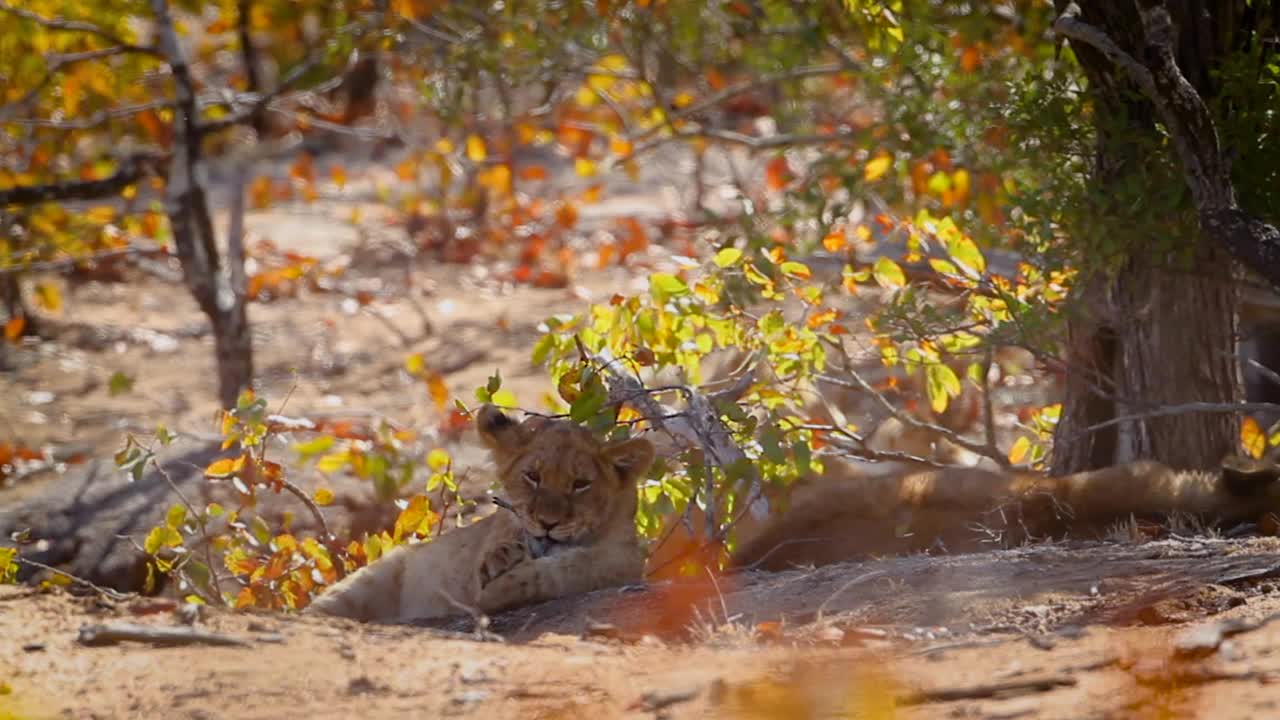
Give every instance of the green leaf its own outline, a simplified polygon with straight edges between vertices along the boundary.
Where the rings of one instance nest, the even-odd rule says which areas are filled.
[[[883,288],[894,289],[903,287],[906,283],[905,273],[897,263],[886,256],[881,256],[874,264],[872,272],[874,278]]]
[[[812,276],[810,268],[802,263],[794,261],[788,261],[782,263],[779,268],[784,275],[800,279],[808,279]]]
[[[499,371],[495,369],[495,372],[493,376],[489,377],[485,388],[490,396],[498,392],[502,385],[502,379]]]
[[[650,292],[657,303],[664,303],[670,298],[686,294],[690,291],[686,284],[674,275],[667,273],[654,273],[650,278]]]
[[[335,442],[335,437],[328,435],[321,435],[307,442],[297,443],[293,445],[293,450],[298,453],[301,459],[305,460],[325,452],[331,448]]]
[[[270,528],[264,519],[260,516],[255,516],[251,523],[251,532],[253,536],[258,542],[260,546],[265,547],[269,544],[272,536]]]
[[[945,411],[949,403],[950,398],[959,396],[961,389],[960,382],[954,371],[946,364],[939,362],[935,362],[926,366],[926,389],[930,404],[934,412],[939,413]]]
[[[133,389],[135,381],[134,377],[127,374],[122,371],[116,371],[110,377],[108,383],[109,396],[115,396],[129,392]]]
[[[603,407],[607,399],[607,392],[600,383],[590,383],[571,405],[569,413],[572,420],[579,423],[585,422],[596,415]]]
[[[174,504],[169,509],[166,515],[166,523],[168,527],[179,530],[185,521],[187,513],[186,508],[180,504]]]

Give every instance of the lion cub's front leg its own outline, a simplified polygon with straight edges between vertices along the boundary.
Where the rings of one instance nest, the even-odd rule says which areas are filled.
[[[482,587],[478,603],[479,610],[490,613],[573,594],[640,581],[643,575],[643,560],[637,547],[578,547],[556,548],[543,557],[526,557],[502,574],[493,578]]]
[[[526,543],[520,537],[499,542],[487,549],[481,560],[479,571],[479,586],[482,591],[494,580],[505,574],[521,563],[532,558]]]

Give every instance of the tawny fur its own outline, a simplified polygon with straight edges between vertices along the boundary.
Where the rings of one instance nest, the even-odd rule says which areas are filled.
[[[533,417],[518,425],[492,406],[486,406],[477,414],[477,430],[493,452],[502,489],[516,512],[503,509],[472,524],[447,532],[432,542],[398,548],[329,589],[311,605],[311,611],[369,621],[395,621],[436,618],[459,614],[464,607],[491,613],[560,596],[641,581],[643,558],[635,532],[636,482],[653,461],[653,447],[643,438],[605,445],[575,423]]]
[[[1031,540],[1065,537],[1102,537],[1113,523],[1127,518],[1187,513],[1221,525],[1256,520],[1265,512],[1280,509],[1280,491],[1269,472],[1234,483],[1228,479],[1230,471],[1176,471],[1156,462],[1139,462],[1058,478],[966,468],[951,468],[877,477],[851,473],[842,478],[838,459],[823,477],[805,481],[792,492],[790,509],[743,540],[734,557],[735,565],[774,569],[800,564],[821,564],[854,558],[935,549],[957,552],[1007,546]]]

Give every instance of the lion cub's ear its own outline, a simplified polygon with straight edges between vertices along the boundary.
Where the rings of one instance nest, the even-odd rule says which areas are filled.
[[[483,442],[490,448],[494,450],[514,449],[522,440],[519,424],[494,405],[485,403],[476,413],[476,428]]]
[[[606,460],[614,466],[624,485],[633,484],[648,470],[654,459],[655,452],[652,444],[646,438],[639,437],[604,447],[603,454]]]

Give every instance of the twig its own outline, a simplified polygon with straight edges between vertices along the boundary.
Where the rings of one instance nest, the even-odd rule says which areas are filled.
[[[817,380],[843,387],[862,390],[867,393],[898,420],[917,429],[925,430],[938,434],[956,445],[991,459],[1003,469],[1009,469],[1011,464],[1006,456],[996,447],[992,447],[984,443],[976,443],[943,426],[919,420],[899,410],[883,394],[876,390],[851,367],[840,368],[852,378],[853,382],[825,374],[815,376]]]
[[[210,573],[213,589],[216,594],[218,603],[226,603],[216,572],[212,551],[213,543],[207,528],[206,518],[203,513],[197,511],[168,472],[159,462],[154,452],[147,448],[151,455],[151,464],[158,474],[164,479],[186,508],[190,517],[194,519],[200,530],[206,565]],[[191,586],[200,592],[194,581]]]
[[[1131,421],[1191,413],[1228,413],[1273,412],[1280,411],[1280,404],[1259,402],[1225,403],[1202,402],[1198,401],[1162,407],[1143,412],[1118,416],[1083,428],[1064,440],[1070,440],[1107,427]]]
[[[97,647],[114,645],[124,642],[137,642],[164,647],[200,645],[248,647],[252,644],[247,640],[238,637],[183,627],[160,627],[128,623],[103,624],[85,625],[80,628],[77,638],[79,644],[91,647]]]
[[[18,563],[44,570],[64,577],[77,584],[84,586],[101,595],[117,601],[123,601],[131,598],[134,594],[124,593],[108,588],[103,587],[85,579],[68,572],[43,563],[19,556],[15,558]]]
[[[643,693],[640,698],[630,705],[627,710],[637,710],[656,713],[677,704],[693,701],[700,695],[700,689],[695,687],[687,690],[669,692],[651,691]]]
[[[1048,692],[1061,687],[1074,687],[1077,683],[1076,678],[1065,675],[1051,675],[1043,677],[941,689],[916,691],[897,698],[897,704],[906,706],[992,698],[1005,698],[1029,694]]]
[[[887,572],[879,570],[875,570],[861,574],[847,581],[831,594],[817,609],[816,615],[820,620],[825,613],[826,609],[831,602],[846,591],[856,585],[885,576]]]
[[[477,608],[458,601],[443,588],[439,588],[435,591],[452,606],[470,616],[473,622],[473,635],[480,639],[491,641],[503,642],[505,638],[489,630],[490,624],[490,619],[487,615]]]
[[[335,536],[331,533],[321,510],[307,493],[291,481],[281,478],[279,481],[284,489],[288,491],[300,500],[310,511],[319,526],[321,531],[327,540],[332,540]]]

